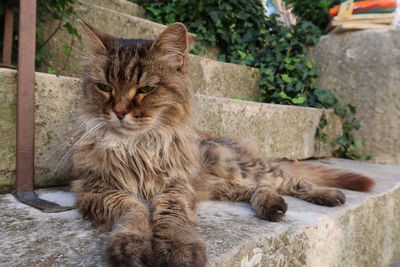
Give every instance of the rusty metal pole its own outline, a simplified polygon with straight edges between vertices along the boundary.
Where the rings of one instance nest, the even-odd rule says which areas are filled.
[[[19,40],[18,55],[18,72],[17,105],[17,138],[16,161],[16,194],[18,199],[22,202],[46,212],[57,212],[71,209],[71,207],[62,207],[57,204],[43,200],[37,197],[34,191],[34,116],[35,102],[34,98],[35,82],[35,41],[36,19],[36,0],[20,0]]]
[[[18,82],[17,105],[17,132],[16,177],[17,195],[29,192],[33,192],[34,146],[34,97],[35,75],[35,36],[36,14],[36,0],[20,0],[20,7],[19,39],[18,56]]]
[[[16,4],[11,1],[7,1],[6,6],[5,12],[4,27],[3,43],[2,60],[0,67],[12,68],[16,68],[11,63],[12,54],[13,28],[14,15],[13,10],[15,5]]]

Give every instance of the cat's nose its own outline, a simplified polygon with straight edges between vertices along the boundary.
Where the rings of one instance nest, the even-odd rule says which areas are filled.
[[[121,120],[125,117],[125,115],[128,113],[125,111],[115,111],[114,109],[114,112],[120,121]]]

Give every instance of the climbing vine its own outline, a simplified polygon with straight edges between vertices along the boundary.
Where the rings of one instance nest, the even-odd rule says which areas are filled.
[[[319,24],[318,26],[304,19],[299,19],[298,23],[290,27],[284,26],[275,15],[267,17],[261,2],[244,0],[225,1],[221,0],[175,0],[165,1],[143,0],[130,0],[143,6],[150,20],[167,25],[177,21],[185,23],[189,30],[197,34],[198,45],[191,52],[192,54],[205,54],[207,45],[217,46],[222,50],[218,60],[259,68],[260,72],[260,93],[258,99],[245,99],[270,103],[303,106],[321,108],[333,108],[338,115],[343,118],[343,135],[334,142],[338,148],[335,152],[336,156],[354,159],[367,158],[361,151],[362,143],[354,137],[353,131],[359,129],[359,122],[355,119],[356,109],[351,106],[343,106],[332,92],[318,87],[316,81],[318,74],[315,64],[308,55],[308,47],[317,44],[322,33],[320,29],[327,21],[313,22]],[[311,5],[305,18],[319,8],[316,2],[326,8],[330,5],[328,0],[312,1],[303,0]],[[317,132],[317,136],[323,136],[323,127]]]

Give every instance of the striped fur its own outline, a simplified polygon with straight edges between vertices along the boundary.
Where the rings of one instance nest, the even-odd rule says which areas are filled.
[[[77,177],[72,186],[78,197],[76,204],[85,219],[91,220],[94,226],[105,231],[111,231],[107,244],[107,253],[111,264],[115,266],[206,266],[206,247],[196,233],[195,211],[197,201],[208,199],[249,202],[257,215],[264,220],[281,221],[288,207],[281,195],[287,194],[318,204],[332,206],[343,204],[345,200],[344,194],[338,190],[319,186],[332,186],[364,191],[369,190],[373,184],[368,178],[340,171],[323,169],[315,166],[278,164],[265,161],[249,145],[233,139],[213,138],[210,134],[199,131],[192,125],[191,114],[192,93],[187,66],[187,30],[182,24],[176,23],[167,28],[156,41],[120,39],[101,32],[82,22],[91,52],[88,56],[83,86],[84,95],[78,128],[82,136],[74,146],[73,163],[73,174]]]

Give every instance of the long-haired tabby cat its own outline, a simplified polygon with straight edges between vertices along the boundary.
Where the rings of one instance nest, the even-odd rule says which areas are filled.
[[[304,164],[271,163],[261,158],[247,145],[235,139],[215,138],[199,131],[193,126],[191,116],[192,94],[187,65],[188,32],[183,24],[175,23],[165,29],[156,41],[117,38],[101,32],[82,22],[88,41],[90,53],[83,84],[84,95],[80,117],[84,137],[73,153],[73,172],[77,179],[73,184],[73,189],[78,195],[77,206],[85,219],[91,220],[94,226],[111,233],[107,242],[107,254],[111,264],[120,266],[206,266],[206,247],[196,232],[196,202],[207,199],[249,202],[254,211],[262,220],[281,221],[288,207],[281,194],[293,196],[317,204],[329,206],[342,205],[345,201],[345,195],[340,191],[325,186],[367,191],[373,186],[372,180],[361,175]]]

